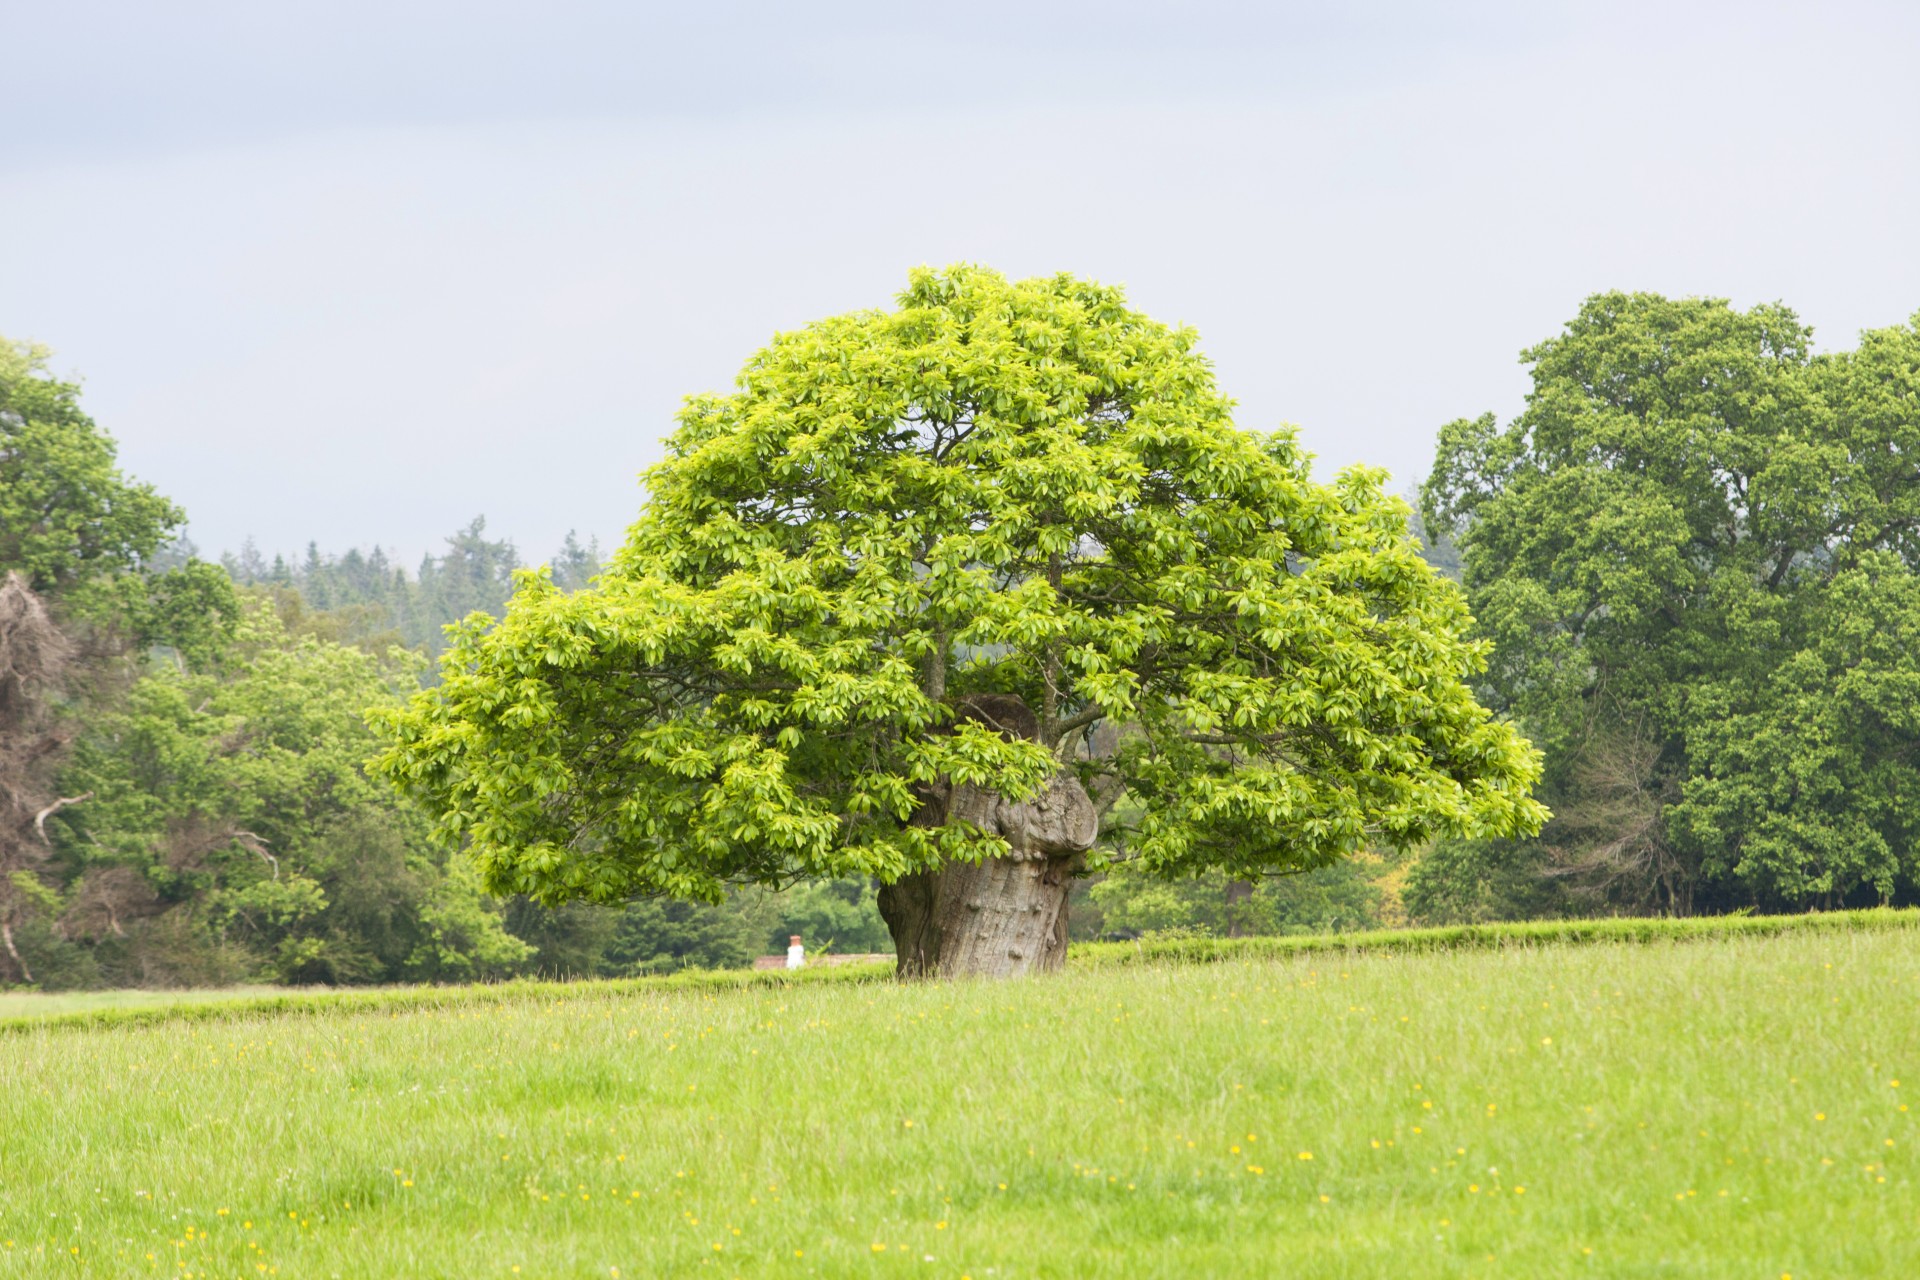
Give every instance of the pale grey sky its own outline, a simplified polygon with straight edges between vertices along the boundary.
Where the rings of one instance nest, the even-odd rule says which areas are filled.
[[[1320,4],[793,4],[203,3],[0,3],[11,117],[0,141],[0,333],[49,343],[134,472],[187,506],[202,550],[386,544],[413,558],[477,512],[538,559],[572,528],[616,541],[683,394],[726,387],[741,362],[776,330],[891,299],[914,264],[976,260],[1018,276],[1065,270],[1124,285],[1142,310],[1197,327],[1245,427],[1295,422],[1328,471],[1356,460],[1388,466],[1402,486],[1424,473],[1436,427],[1454,416],[1517,410],[1525,385],[1517,351],[1557,330],[1589,292],[1617,287],[1790,303],[1835,347],[1920,311],[1919,5],[1911,3]]]

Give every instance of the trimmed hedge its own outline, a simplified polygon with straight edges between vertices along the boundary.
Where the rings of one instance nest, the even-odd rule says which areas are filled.
[[[1200,937],[1083,944],[1072,949],[1071,961],[1075,966],[1098,967],[1151,963],[1195,963],[1272,958],[1319,952],[1387,953],[1605,943],[1649,943],[1729,937],[1763,937],[1803,931],[1878,931],[1920,928],[1920,910],[1882,908],[1772,916],[1748,915],[1676,918],[1616,918],[1506,923],[1316,935],[1289,935],[1237,938]]]
[[[787,970],[691,970],[637,978],[560,981],[515,980],[502,983],[353,990],[293,991],[274,995],[87,1010],[48,1015],[18,1015],[0,1019],[0,1034],[53,1027],[120,1027],[161,1023],[220,1021],[268,1015],[296,1015],[440,1010],[523,1001],[558,1000],[683,990],[716,991],[799,984],[872,982],[891,976],[893,964],[886,963]]]
[[[1621,918],[1491,924],[1333,934],[1226,938],[1184,938],[1077,944],[1068,961],[1074,969],[1275,959],[1318,953],[1381,954],[1613,943],[1642,944],[1808,932],[1888,931],[1920,928],[1920,910],[1869,909],[1782,916],[1745,915],[1685,918]],[[860,984],[887,981],[894,971],[891,962],[786,970],[685,971],[670,975],[568,982],[518,980],[499,984],[284,993],[275,995],[0,1018],[0,1034],[56,1028],[108,1028],[169,1023],[192,1023],[266,1016],[441,1010],[518,1001],[559,1000],[677,991],[724,991],[818,983]]]

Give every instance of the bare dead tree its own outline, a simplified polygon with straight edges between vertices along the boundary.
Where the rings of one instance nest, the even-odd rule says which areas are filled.
[[[1672,780],[1662,768],[1661,748],[1640,726],[1616,725],[1591,733],[1581,745],[1571,770],[1570,796],[1556,804],[1556,817],[1542,837],[1550,857],[1543,873],[1566,883],[1576,896],[1638,910],[1662,910],[1678,915],[1691,912],[1693,870],[1667,838],[1663,811],[1675,798]]]

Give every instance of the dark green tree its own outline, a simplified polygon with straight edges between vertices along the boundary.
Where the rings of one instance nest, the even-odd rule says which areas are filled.
[[[268,599],[255,593],[219,668],[201,673],[162,663],[138,680],[113,707],[93,710],[62,778],[65,786],[92,796],[83,809],[66,812],[52,839],[60,900],[51,940],[89,943],[101,978],[135,986],[247,976],[298,982],[451,980],[507,973],[531,957],[531,949],[507,935],[469,868],[435,851],[422,816],[365,775],[363,762],[375,744],[363,710],[416,686],[413,662],[398,652],[386,660],[312,635],[291,635]]]
[[[511,540],[493,540],[485,537],[486,518],[477,515],[471,523],[446,539],[446,551],[438,557],[424,557],[418,575],[419,614],[413,630],[421,634],[431,655],[441,653],[446,643],[442,627],[478,613],[493,618],[503,613],[514,589],[514,571],[522,566],[518,551]],[[431,626],[432,635],[423,634]]]
[[[485,538],[485,517],[479,517],[448,538],[445,554],[425,556],[412,578],[377,544],[367,553],[355,547],[342,554],[329,554],[310,542],[297,568],[290,568],[281,556],[269,564],[250,539],[238,553],[223,555],[223,563],[235,582],[245,585],[268,585],[291,593],[298,603],[284,599],[280,610],[292,625],[298,615],[325,637],[356,644],[376,654],[396,640],[434,656],[445,647],[445,627],[474,614],[498,615],[513,590],[512,575],[520,561],[513,542]],[[565,586],[583,585],[598,569],[598,541],[582,546],[572,533],[554,561],[557,582]]]
[[[137,654],[154,645],[170,646],[202,659],[210,656],[237,612],[230,585],[219,569],[193,558],[167,557],[186,519],[182,510],[148,485],[127,479],[117,468],[115,443],[79,407],[79,388],[48,373],[46,349],[0,338],[0,574],[14,571],[47,606],[70,639],[96,655]]]
[[[1920,324],[1865,333],[1856,351],[1813,357],[1809,329],[1781,305],[1738,311],[1724,301],[1613,293],[1590,297],[1563,333],[1524,353],[1534,382],[1524,413],[1503,428],[1489,415],[1446,425],[1421,502],[1428,528],[1458,539],[1472,608],[1494,650],[1481,690],[1492,706],[1519,718],[1548,755],[1545,794],[1558,816],[1539,841],[1519,847],[1494,842],[1445,850],[1416,870],[1408,896],[1444,915],[1502,911],[1484,889],[1500,884],[1508,906],[1533,911],[1832,905],[1913,891],[1920,819],[1920,353]]]

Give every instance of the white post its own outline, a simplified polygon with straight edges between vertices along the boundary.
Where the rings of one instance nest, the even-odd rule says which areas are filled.
[[[789,970],[803,968],[805,963],[804,947],[801,935],[790,935],[790,944],[787,954],[786,966]]]

